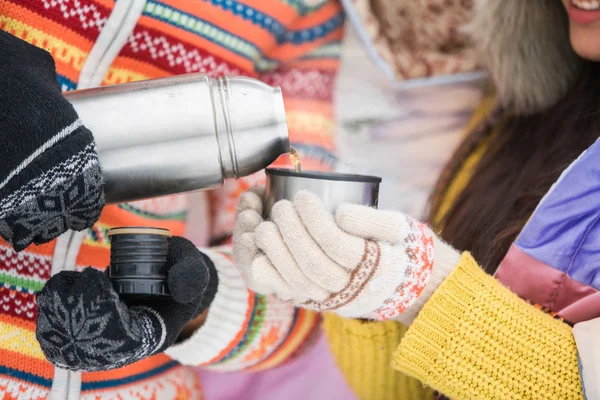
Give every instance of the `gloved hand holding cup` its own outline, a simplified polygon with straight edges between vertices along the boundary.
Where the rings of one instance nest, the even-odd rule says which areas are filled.
[[[243,195],[239,205],[237,226],[234,235],[234,257],[242,269],[251,289],[264,294],[272,294],[297,306],[320,311],[330,311],[346,317],[382,320],[396,319],[409,324],[430,294],[456,265],[461,254],[440,240],[427,226],[402,213],[376,210],[380,178],[352,175],[305,172],[301,173],[270,169],[267,173],[266,191],[254,188]]]

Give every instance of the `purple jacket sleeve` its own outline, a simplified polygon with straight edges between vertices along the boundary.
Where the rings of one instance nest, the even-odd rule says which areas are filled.
[[[496,274],[496,278],[523,298],[554,311],[567,320],[574,323],[600,317],[600,224],[600,139],[586,151],[566,169],[541,202],[503,261]]]

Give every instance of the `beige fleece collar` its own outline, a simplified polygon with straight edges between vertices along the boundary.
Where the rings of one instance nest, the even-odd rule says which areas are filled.
[[[496,86],[499,99],[507,108],[518,113],[529,113],[542,110],[556,103],[574,83],[581,65],[581,60],[572,50],[569,39],[567,17],[560,0],[345,0],[345,4],[360,21],[360,28],[366,35],[379,56],[394,73],[396,80],[401,81],[472,72],[484,67],[488,69],[490,78]]]

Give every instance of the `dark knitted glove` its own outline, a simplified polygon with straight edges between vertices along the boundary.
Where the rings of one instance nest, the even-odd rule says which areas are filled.
[[[37,326],[37,338],[47,359],[56,366],[75,371],[100,371],[122,367],[163,351],[175,342],[183,327],[192,319],[207,309],[215,295],[218,283],[217,272],[211,260],[186,239],[174,236],[169,242],[168,265],[168,283],[172,298],[149,299],[132,302],[120,298],[113,288],[106,273],[88,267],[83,272],[63,271],[51,278],[37,296],[38,311]]]
[[[98,219],[104,204],[103,183],[92,133],[83,126],[71,104],[62,96],[56,75],[54,61],[49,53],[0,30],[0,235],[19,251],[31,244],[48,242],[68,229],[82,230],[92,225]]]

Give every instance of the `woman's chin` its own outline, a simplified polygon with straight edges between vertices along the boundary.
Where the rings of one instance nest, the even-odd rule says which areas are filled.
[[[571,44],[576,54],[577,54],[582,58],[589,61],[600,62],[600,39],[600,24],[593,24],[596,26],[578,26],[571,22],[570,31],[570,38]]]

